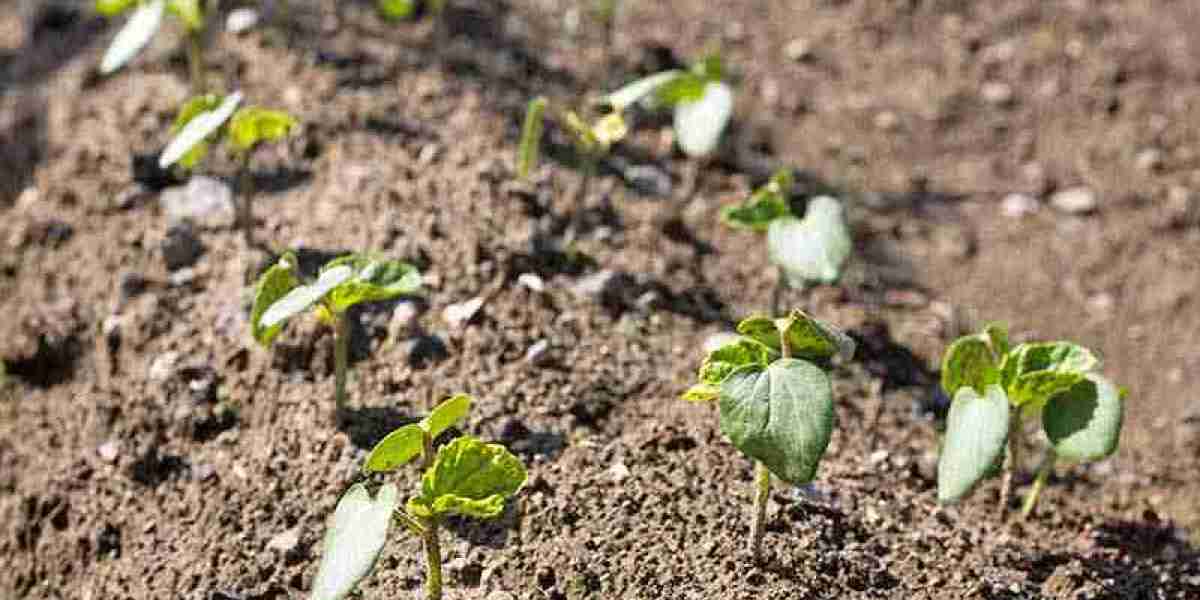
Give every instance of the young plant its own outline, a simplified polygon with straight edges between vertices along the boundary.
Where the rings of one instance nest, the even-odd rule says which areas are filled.
[[[955,502],[967,494],[977,482],[992,473],[1008,447],[1001,498],[1002,515],[1007,511],[1014,473],[1020,465],[1019,449],[1024,419],[1039,420],[1050,445],[1022,509],[1023,517],[1033,512],[1042,488],[1058,460],[1085,462],[1105,458],[1116,450],[1122,423],[1125,392],[1099,374],[1100,360],[1088,349],[1066,341],[1025,343],[1010,348],[1006,328],[992,324],[982,332],[955,340],[943,357],[941,384],[951,401],[938,469],[938,501]]]
[[[188,41],[187,50],[191,83],[194,93],[200,93],[204,90],[203,51],[203,37],[206,24],[205,12],[200,0],[96,0],[96,10],[102,15],[109,17],[132,11],[130,18],[115,38],[102,59],[100,70],[101,74],[108,75],[123,67],[147,45],[162,26],[164,14],[171,14],[179,20],[183,27]]]
[[[281,141],[295,129],[297,121],[287,113],[253,106],[238,108],[243,96],[239,91],[222,98],[211,94],[194,97],[183,105],[171,130],[175,135],[160,157],[159,164],[162,169],[177,164],[187,170],[193,169],[207,154],[210,145],[221,138],[225,139],[227,150],[239,165],[239,185],[240,199],[237,220],[247,247],[253,246],[253,216],[252,212],[253,186],[250,164],[254,151],[261,143]]]
[[[853,340],[832,326],[812,318],[801,310],[795,310],[785,318],[751,317],[740,322],[737,329],[740,336],[708,354],[699,370],[698,383],[685,392],[683,399],[696,402],[719,401],[721,431],[735,446],[755,462],[754,512],[749,547],[754,560],[759,560],[764,529],[771,474],[794,486],[810,482],[829,443],[833,425],[832,387],[828,372],[834,355],[848,361],[856,350]]]
[[[349,323],[346,314],[350,307],[363,302],[383,301],[415,293],[420,289],[421,277],[416,268],[404,262],[380,259],[360,254],[349,254],[335,259],[322,266],[316,281],[301,283],[297,275],[298,263],[293,253],[286,253],[257,281],[251,317],[251,332],[254,339],[265,347],[269,346],[289,319],[310,309],[319,321],[333,328],[335,345],[335,391],[336,415],[340,418],[346,399],[346,381],[348,362]]]
[[[527,477],[523,463],[501,445],[485,443],[470,436],[459,437],[434,452],[433,439],[466,416],[471,404],[470,396],[459,395],[442,402],[424,421],[402,427],[390,433],[372,449],[363,466],[365,474],[377,474],[395,471],[419,457],[424,472],[420,493],[400,508],[398,487],[393,483],[384,483],[372,497],[363,483],[354,484],[340,499],[326,533],[322,559],[313,585],[312,600],[340,600],[352,592],[356,584],[370,573],[387,540],[390,524],[395,520],[423,541],[426,560],[426,600],[440,600],[442,596],[442,569],[439,535],[440,522],[447,516],[454,515],[483,519],[495,518],[503,512],[505,502],[519,491]]]
[[[795,289],[803,289],[811,283],[835,283],[841,276],[843,268],[851,252],[852,242],[841,203],[829,196],[818,196],[810,200],[804,218],[799,218],[792,213],[788,197],[793,181],[790,169],[781,169],[763,186],[742,203],[725,207],[721,211],[721,220],[732,227],[766,233],[770,261],[777,266],[779,278],[772,301],[772,311],[778,311],[784,284]]]

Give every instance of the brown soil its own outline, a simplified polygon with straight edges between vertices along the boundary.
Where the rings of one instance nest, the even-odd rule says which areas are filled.
[[[123,74],[101,81],[92,72],[114,28],[83,14],[22,7],[0,20],[0,353],[11,378],[0,396],[0,598],[279,598],[304,596],[316,568],[325,521],[371,443],[442,396],[461,389],[480,398],[463,431],[506,443],[530,464],[530,484],[497,523],[453,522],[445,536],[452,598],[481,598],[502,590],[521,598],[1200,598],[1200,416],[1198,412],[1200,204],[1187,190],[1200,187],[1193,97],[1200,95],[1200,14],[1188,0],[1154,2],[694,2],[631,3],[608,61],[601,32],[585,17],[573,36],[563,30],[575,2],[453,2],[441,39],[427,21],[385,26],[366,3],[346,3],[341,16],[297,2],[292,37],[265,26],[245,36],[217,35],[208,58],[215,75],[254,100],[299,114],[305,130],[285,148],[256,156],[258,236],[275,247],[306,248],[305,258],[362,248],[412,260],[428,274],[415,326],[392,326],[393,303],[356,312],[351,420],[340,430],[333,425],[330,333],[302,319],[268,352],[247,339],[248,280],[269,260],[223,224],[196,229],[205,250],[189,275],[168,272],[160,247],[169,230],[144,159],[157,153],[185,89],[185,63],[167,34]],[[835,190],[850,206],[859,257],[845,283],[788,297],[860,339],[859,359],[836,372],[839,425],[818,481],[803,493],[775,486],[763,566],[745,556],[752,465],[720,437],[713,409],[676,400],[693,375],[704,339],[768,303],[774,282],[759,238],[721,227],[715,213],[782,163],[804,170],[806,191]],[[994,482],[960,505],[939,508],[934,500],[936,364],[945,343],[984,320],[1007,320],[1021,339],[1069,337],[1104,353],[1107,373],[1131,390],[1120,454],[1099,465],[1059,469],[1032,520],[999,521]],[[511,162],[524,102],[537,93],[566,100],[698,52],[718,39],[742,93],[727,147],[685,199],[688,166],[647,120],[617,157],[672,173],[676,198],[641,196],[608,171],[592,189],[583,216],[571,217],[577,171],[552,159],[529,186],[513,184]],[[364,597],[416,597],[422,583],[422,560],[415,540],[396,538],[363,588]],[[1089,215],[1065,215],[1044,202],[1055,190],[1087,185],[1099,200]],[[467,326],[453,329],[441,319],[444,307],[482,294],[487,304]],[[584,228],[577,248],[595,263],[548,248],[545,240],[573,221]],[[1040,211],[1022,218],[1003,217],[1001,199],[1012,191],[1039,198]],[[616,272],[600,294],[581,290],[601,269]],[[547,289],[537,293],[516,281],[521,273],[538,273]],[[793,61],[785,50],[800,37],[811,51]],[[233,166],[218,158],[207,170],[232,180]],[[525,353],[543,339],[550,350],[535,363]]]

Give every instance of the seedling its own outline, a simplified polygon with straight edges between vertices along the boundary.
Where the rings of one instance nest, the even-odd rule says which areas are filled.
[[[252,338],[265,347],[269,346],[289,319],[310,309],[318,320],[333,329],[335,341],[335,391],[336,413],[339,417],[346,400],[346,378],[348,363],[349,324],[346,314],[350,307],[363,302],[381,301],[415,293],[420,288],[421,276],[416,268],[404,262],[379,259],[360,254],[349,254],[325,263],[315,281],[302,284],[297,276],[298,262],[293,253],[286,253],[257,281],[251,317]]]
[[[793,486],[811,482],[829,442],[834,420],[831,382],[828,373],[833,356],[849,361],[856,349],[853,340],[832,326],[812,318],[801,310],[795,310],[785,318],[773,319],[757,315],[744,320],[736,327],[740,336],[708,354],[699,370],[698,383],[685,392],[683,399],[696,402],[719,401],[721,431],[735,446],[755,462],[754,514],[749,545],[752,556],[758,561],[764,530],[771,474]]]
[[[228,151],[239,165],[239,185],[241,197],[237,220],[247,247],[253,246],[253,220],[252,211],[253,189],[250,162],[254,151],[261,143],[281,141],[295,129],[297,121],[287,113],[253,106],[238,108],[243,96],[239,91],[224,97],[209,94],[195,97],[183,105],[171,130],[175,135],[160,157],[159,164],[162,169],[176,164],[185,169],[192,169],[205,158],[212,143],[223,137]]]
[[[483,519],[495,518],[503,512],[505,502],[519,491],[527,477],[524,465],[503,446],[484,442],[469,436],[458,437],[434,453],[433,440],[446,429],[460,421],[470,409],[471,397],[459,394],[443,402],[423,421],[402,427],[390,433],[372,449],[363,466],[365,474],[379,474],[395,471],[419,457],[424,471],[420,493],[400,508],[398,487],[393,483],[384,483],[372,497],[364,483],[356,483],[340,499],[326,533],[322,560],[313,584],[312,600],[339,600],[347,596],[361,579],[370,573],[387,540],[391,522],[398,522],[423,541],[426,560],[426,600],[440,600],[442,596],[442,570],[439,534],[440,523],[446,516],[453,515]]]
[[[781,169],[763,186],[757,190],[744,202],[722,208],[721,220],[732,227],[766,233],[770,261],[777,266],[779,278],[772,301],[772,310],[778,311],[784,284],[795,289],[803,289],[811,283],[833,283],[840,279],[845,264],[850,254],[852,243],[841,203],[829,196],[818,196],[810,200],[803,219],[793,215],[788,199],[793,180],[790,169]]]
[[[179,20],[183,27],[188,41],[187,52],[192,89],[198,93],[204,89],[203,56],[203,36],[206,25],[205,12],[200,0],[96,0],[96,11],[109,18],[127,12],[133,12],[126,24],[118,33],[102,59],[100,70],[101,74],[108,75],[123,67],[147,45],[162,26],[165,14],[171,14]]]
[[[955,502],[967,494],[977,482],[992,473],[1008,447],[1001,501],[1002,516],[1007,510],[1014,472],[1019,468],[1020,437],[1025,419],[1039,419],[1050,445],[1022,509],[1023,517],[1033,512],[1042,488],[1058,460],[1085,462],[1106,458],[1116,450],[1122,423],[1125,392],[1099,374],[1100,360],[1088,349],[1066,341],[1025,343],[1010,348],[1006,328],[992,324],[982,332],[955,340],[943,357],[941,384],[951,401],[938,469],[938,501]]]

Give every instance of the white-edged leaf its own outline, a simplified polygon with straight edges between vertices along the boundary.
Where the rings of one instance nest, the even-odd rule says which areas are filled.
[[[347,596],[358,582],[370,572],[387,539],[387,535],[393,512],[398,504],[398,490],[394,484],[384,484],[372,500],[365,485],[357,483],[342,496],[329,523],[324,540],[322,556],[318,572],[313,582],[311,599],[316,600],[339,600]]]
[[[732,89],[721,81],[706,83],[704,94],[698,101],[683,103],[676,106],[674,112],[674,131],[680,147],[688,156],[696,157],[710,155],[716,148],[720,138],[732,115],[734,99]]]
[[[680,76],[684,72],[677,70],[668,70],[639,79],[624,86],[613,92],[602,97],[600,101],[611,106],[615,112],[622,112],[643,98],[655,92],[659,87]]]
[[[799,287],[808,282],[834,283],[840,278],[843,267],[851,252],[852,242],[841,203],[830,196],[818,196],[810,201],[804,218],[785,217],[773,220],[768,229],[768,250],[771,262],[782,268],[787,276],[789,285]]]
[[[952,401],[947,419],[945,438],[938,465],[938,501],[943,503],[956,501],[968,493],[978,481],[983,479],[1004,450],[1009,430],[1010,414],[1009,402],[1004,392],[997,384],[987,386],[985,395],[980,395],[973,387],[965,386],[959,388]]]
[[[159,164],[160,168],[166,168],[178,161],[194,147],[219,129],[233,114],[242,100],[242,93],[234,92],[224,98],[222,102],[215,109],[201,113],[188,122],[170,142],[160,157]]]
[[[351,278],[354,270],[349,266],[343,265],[328,270],[322,273],[316,282],[295,288],[282,298],[270,306],[262,315],[259,322],[261,327],[270,328],[303,311],[317,303],[332,289]]]
[[[165,0],[154,0],[138,7],[116,36],[103,57],[100,68],[101,74],[107,75],[119,69],[127,63],[148,44],[161,25],[166,4]]]

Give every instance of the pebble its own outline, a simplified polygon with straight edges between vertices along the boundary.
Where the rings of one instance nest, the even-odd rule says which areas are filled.
[[[989,104],[996,106],[1003,106],[1010,105],[1014,99],[1014,93],[1012,88],[1008,83],[992,81],[993,82],[985,82],[980,89],[980,93],[983,100]]]
[[[1069,214],[1087,214],[1096,210],[1098,203],[1096,195],[1089,187],[1080,186],[1062,190],[1052,195],[1050,199],[1051,206],[1060,211]]]
[[[169,351],[157,355],[153,360],[148,370],[148,377],[151,382],[156,382],[160,383],[168,380],[174,375],[179,359],[179,352]]]
[[[548,362],[549,357],[550,344],[548,340],[542,339],[530,346],[525,353],[525,360],[531,364],[538,366],[542,366]]]
[[[1175,185],[1168,189],[1165,205],[1160,218],[1160,225],[1167,228],[1187,227],[1200,225],[1200,203],[1188,187]]]
[[[787,59],[796,62],[806,62],[812,60],[814,56],[812,45],[808,39],[804,38],[794,38],[788,42],[784,47],[784,54]]]
[[[481,297],[475,297],[466,301],[449,305],[443,311],[443,320],[452,327],[460,327],[465,325],[477,314],[484,304],[484,299]]]
[[[194,267],[185,267],[169,274],[168,279],[169,284],[173,287],[183,287],[191,285],[195,280],[197,275]]]
[[[185,223],[171,226],[161,243],[161,250],[167,269],[173,271],[192,266],[204,251],[204,246],[196,236],[190,225]]]
[[[672,189],[672,181],[670,176],[661,169],[653,165],[635,165],[625,169],[623,174],[627,183],[637,191],[642,194],[649,196],[665,197],[670,196]]]
[[[630,469],[622,462],[615,462],[608,470],[610,477],[615,481],[619,483],[622,482],[631,475]]]
[[[1010,193],[1003,198],[1001,206],[1002,213],[1005,217],[1012,218],[1019,218],[1036,213],[1040,206],[1038,200],[1029,195],[1020,193]]]
[[[1162,169],[1164,162],[1164,157],[1162,151],[1154,148],[1149,148],[1139,152],[1135,158],[1135,164],[1138,170],[1145,172],[1156,172]]]
[[[221,180],[210,177],[197,175],[190,178],[185,185],[166,188],[159,194],[159,204],[169,223],[173,225],[188,221],[207,227],[214,227],[232,223],[234,214],[233,192],[230,186]]]
[[[876,114],[874,118],[874,124],[877,129],[887,132],[895,131],[899,127],[900,123],[898,115],[892,111],[883,111]]]
[[[546,288],[544,280],[539,276],[533,273],[523,273],[518,276],[517,283],[535,292],[544,292]]]
[[[300,537],[298,528],[292,528],[278,534],[271,539],[267,544],[267,548],[273,550],[286,554],[294,549],[299,545]]]
[[[225,28],[227,32],[237,34],[245,32],[255,27],[258,23],[259,19],[259,15],[258,11],[252,8],[240,8],[230,11],[226,19]]]
[[[889,451],[881,449],[872,453],[868,458],[868,462],[873,466],[878,466],[888,460],[889,456]]]
[[[97,452],[100,458],[105,462],[111,464],[116,462],[120,452],[120,444],[116,441],[109,441],[102,444],[97,448]]]

